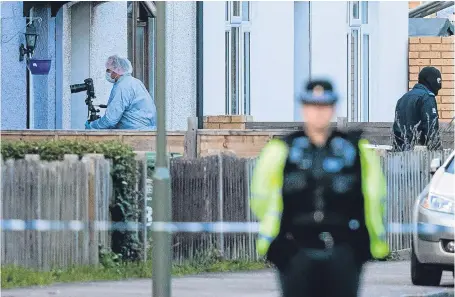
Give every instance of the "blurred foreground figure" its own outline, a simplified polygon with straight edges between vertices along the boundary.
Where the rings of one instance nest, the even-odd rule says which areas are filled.
[[[256,249],[277,267],[284,297],[336,297],[357,297],[360,275],[363,264],[371,258],[384,259],[389,253],[385,239],[386,231],[383,223],[384,201],[386,190],[385,180],[381,171],[379,157],[370,149],[366,148],[367,140],[361,138],[361,132],[348,132],[332,131],[330,125],[338,98],[329,81],[310,81],[301,96],[302,114],[305,121],[303,131],[295,132],[280,139],[272,139],[262,151],[253,175],[251,208],[260,221],[260,228]]]

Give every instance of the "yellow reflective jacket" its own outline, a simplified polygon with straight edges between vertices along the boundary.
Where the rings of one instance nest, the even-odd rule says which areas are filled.
[[[289,147],[284,141],[277,139],[273,139],[263,149],[258,159],[254,170],[251,188],[252,192],[252,196],[250,204],[253,212],[259,220],[259,234],[256,244],[257,250],[260,255],[266,255],[271,243],[278,235],[280,231],[281,217],[283,210],[283,203],[282,190],[284,175],[284,169],[288,155]],[[367,148],[368,141],[362,138],[359,142],[359,147],[361,167],[362,189],[364,198],[365,218],[365,222],[370,239],[370,251],[372,256],[377,259],[383,259],[389,254],[389,250],[385,237],[386,231],[383,220],[383,215],[385,211],[386,183],[382,172],[379,158],[373,150]]]

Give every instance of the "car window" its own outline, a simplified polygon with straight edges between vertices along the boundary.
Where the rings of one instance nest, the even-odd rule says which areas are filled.
[[[454,160],[455,158],[452,158],[452,159],[446,168],[446,172],[452,174],[454,174]]]

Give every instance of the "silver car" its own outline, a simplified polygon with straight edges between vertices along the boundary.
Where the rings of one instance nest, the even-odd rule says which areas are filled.
[[[455,189],[454,158],[455,152],[453,152],[441,167],[441,159],[436,159],[432,160],[430,169],[433,176],[430,183],[422,192],[419,196],[414,206],[413,218],[414,230],[412,238],[411,259],[411,276],[413,285],[432,286],[439,286],[443,270],[454,271],[454,229],[455,225],[454,208]]]

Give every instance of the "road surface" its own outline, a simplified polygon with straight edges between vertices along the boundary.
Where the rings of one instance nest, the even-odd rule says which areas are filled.
[[[276,282],[275,274],[270,270],[263,271],[230,273],[218,273],[174,278],[172,285],[172,297],[279,297],[279,292]],[[453,297],[449,292],[454,292],[452,273],[444,273],[441,287],[418,287],[411,284],[409,273],[409,262],[403,261],[401,262],[379,262],[367,264],[363,279],[360,297],[419,297],[423,296],[440,297]],[[75,284],[60,284],[49,287],[24,289],[2,290],[2,297],[47,297],[51,296],[74,297],[97,297],[101,296],[118,297],[151,297],[151,280],[142,280],[130,280],[111,282],[79,283]],[[428,295],[428,293],[446,292],[446,294]]]

